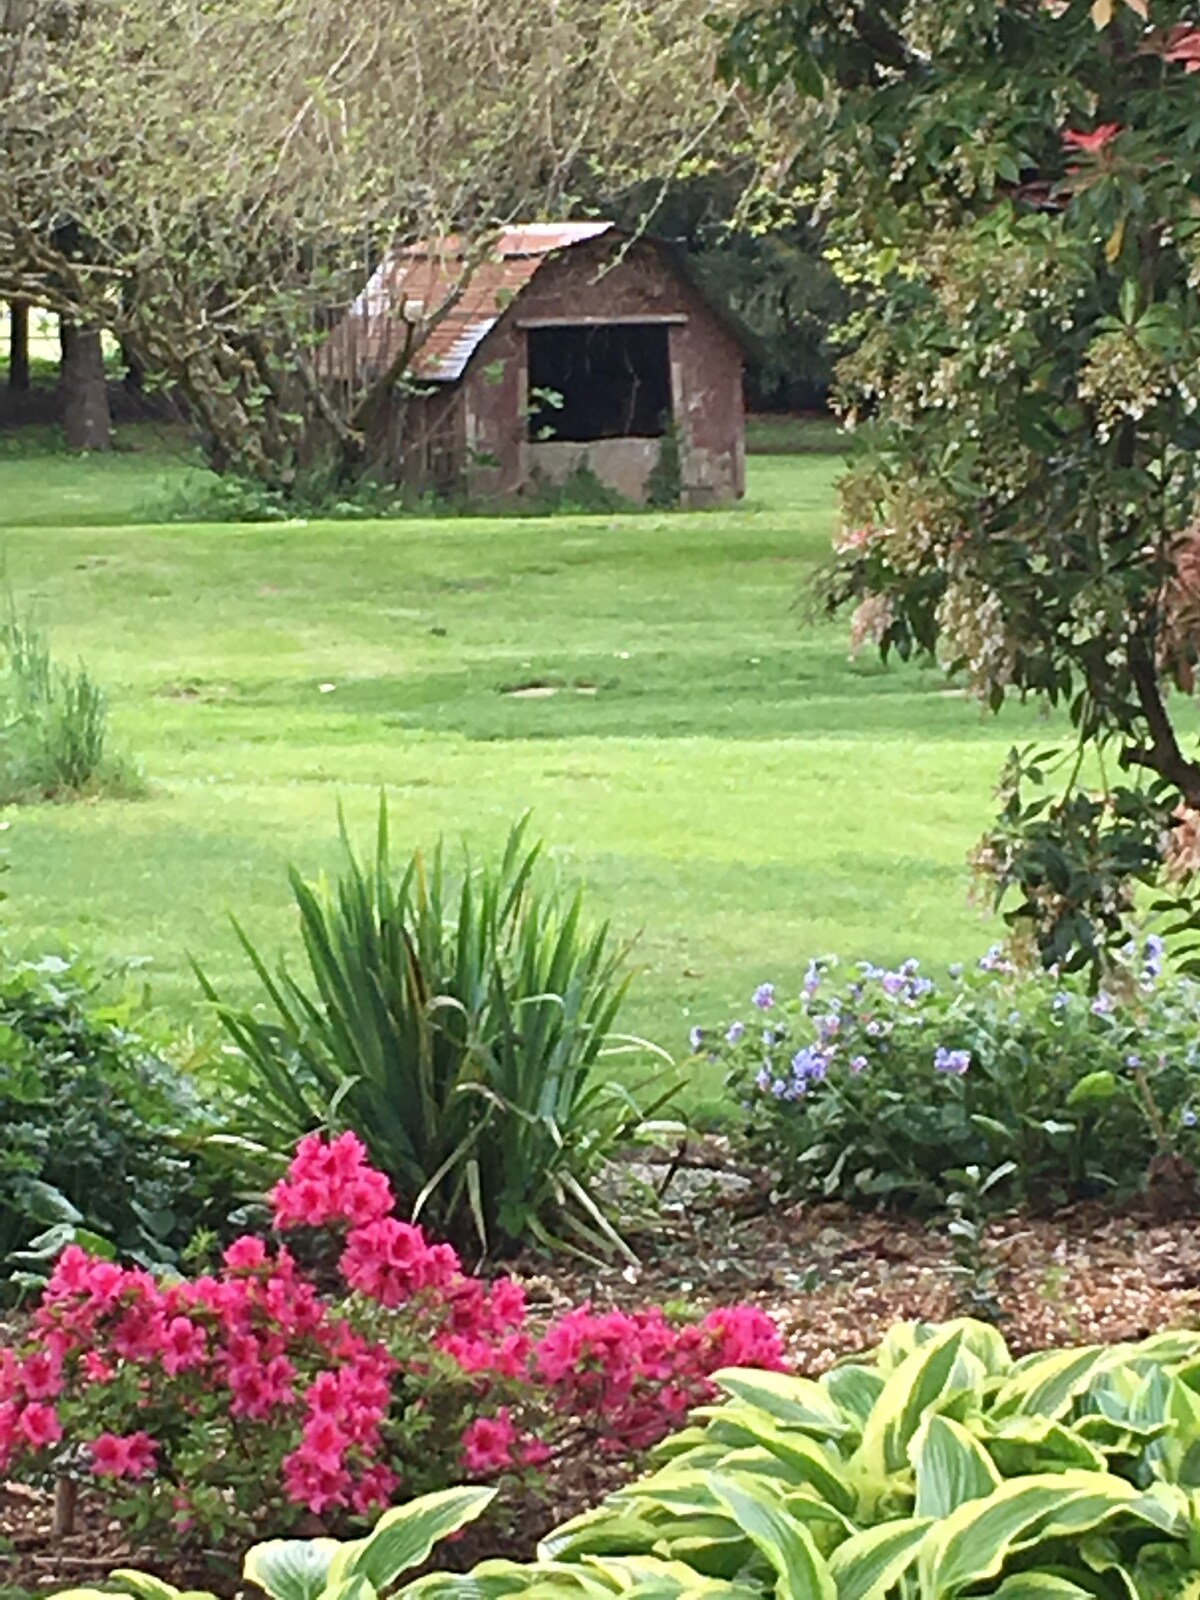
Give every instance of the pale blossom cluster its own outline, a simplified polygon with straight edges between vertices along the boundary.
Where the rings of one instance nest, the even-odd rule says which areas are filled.
[[[997,593],[973,578],[951,576],[938,606],[939,656],[947,667],[961,664],[967,672],[977,694],[985,700],[994,687],[1005,688],[1012,681],[1015,665],[1014,648],[1006,630],[1002,601]]]

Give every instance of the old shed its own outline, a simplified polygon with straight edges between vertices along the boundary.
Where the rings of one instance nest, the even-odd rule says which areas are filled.
[[[736,324],[707,298],[673,250],[650,238],[630,238],[606,222],[519,226],[503,232],[477,264],[468,262],[453,239],[399,250],[387,256],[319,354],[325,378],[371,397],[363,412],[370,453],[392,478],[415,486],[491,498],[523,495],[544,483],[561,484],[582,467],[632,501],[676,489],[682,505],[700,506],[740,497],[744,487],[743,352]]]

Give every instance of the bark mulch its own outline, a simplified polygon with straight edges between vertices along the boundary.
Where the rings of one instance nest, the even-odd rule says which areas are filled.
[[[686,1304],[698,1309],[742,1299],[763,1307],[777,1319],[795,1370],[816,1375],[840,1357],[871,1348],[891,1323],[905,1319],[938,1320],[972,1310],[971,1283],[956,1264],[945,1229],[910,1220],[857,1214],[837,1206],[781,1207],[747,1215],[735,1201],[680,1209],[635,1240],[640,1263],[598,1268],[568,1261],[517,1263],[535,1312],[588,1300],[598,1305]],[[1149,1214],[1080,1206],[1045,1219],[1005,1218],[990,1225],[984,1247],[988,1303],[1015,1354],[1052,1345],[1135,1340],[1167,1327],[1200,1324],[1200,1216],[1161,1222]],[[33,1591],[95,1584],[115,1565],[143,1565],[180,1584],[234,1593],[239,1552],[199,1552],[185,1563],[131,1547],[125,1529],[108,1516],[99,1497],[81,1493],[72,1535],[52,1535],[53,1495],[22,1486],[0,1484],[0,1588]],[[488,1555],[528,1556],[545,1530],[596,1501],[630,1471],[589,1451],[556,1463],[547,1489],[508,1504],[447,1553],[457,1568]]]

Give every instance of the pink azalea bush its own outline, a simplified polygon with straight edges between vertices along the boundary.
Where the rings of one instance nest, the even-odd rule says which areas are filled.
[[[713,1396],[710,1374],[725,1366],[781,1367],[780,1338],[766,1315],[746,1305],[716,1310],[697,1322],[674,1323],[659,1309],[596,1312],[584,1304],[538,1328],[530,1322],[521,1285],[509,1277],[487,1282],[464,1271],[454,1250],[395,1217],[388,1179],[368,1165],[362,1143],[350,1132],[332,1140],[306,1136],[271,1198],[277,1231],[319,1230],[336,1248],[343,1293],[322,1294],[286,1245],[247,1235],[230,1245],[216,1274],[166,1280],[68,1248],[59,1256],[22,1347],[0,1351],[0,1476],[36,1478],[63,1470],[94,1479],[141,1526],[166,1520],[178,1534],[277,1531],[308,1511],[332,1519],[369,1516],[396,1498],[472,1477],[533,1472],[582,1433],[609,1451],[640,1451],[678,1426],[691,1407]]]

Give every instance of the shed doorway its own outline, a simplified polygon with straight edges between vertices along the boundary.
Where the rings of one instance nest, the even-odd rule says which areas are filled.
[[[527,328],[529,440],[583,443],[622,438],[661,439],[669,432],[672,416],[669,326],[663,323],[559,324]]]

